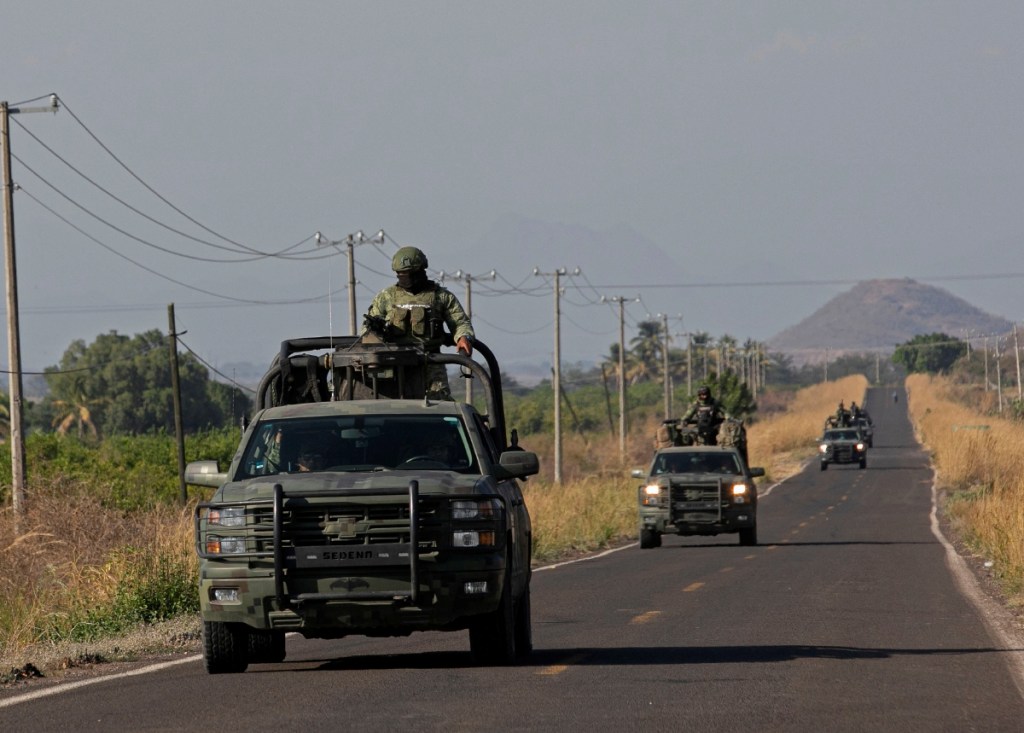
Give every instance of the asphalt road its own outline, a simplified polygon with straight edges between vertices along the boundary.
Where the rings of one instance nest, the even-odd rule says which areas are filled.
[[[816,465],[770,490],[760,503],[759,547],[739,548],[735,537],[667,539],[663,547],[646,551],[634,546],[596,558],[535,572],[533,586],[535,654],[513,668],[481,668],[470,665],[467,634],[420,634],[404,639],[288,640],[288,661],[277,665],[254,665],[243,675],[207,677],[198,661],[183,662],[148,674],[116,678],[27,700],[8,690],[0,699],[0,730],[209,730],[481,731],[486,730],[901,731],[1024,731],[1024,702],[1019,669],[1024,647],[1005,636],[962,590],[946,546],[933,531],[931,472],[906,418],[904,393],[894,405],[890,391],[874,390],[866,403],[877,425],[867,469],[836,465],[821,473]]]

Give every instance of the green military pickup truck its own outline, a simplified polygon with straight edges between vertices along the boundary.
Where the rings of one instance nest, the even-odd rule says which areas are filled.
[[[646,480],[638,489],[640,548],[647,549],[661,546],[663,534],[696,535],[738,534],[740,545],[757,545],[757,488],[753,478],[764,476],[764,468],[749,468],[739,448],[734,446],[688,446],[657,449],[649,469],[634,469],[631,476]]]
[[[256,412],[226,473],[210,460],[188,464],[185,477],[189,483],[217,487],[210,500],[198,505],[195,517],[196,548],[200,559],[200,597],[206,670],[211,674],[243,672],[250,663],[280,662],[286,655],[285,634],[291,631],[312,638],[339,638],[347,635],[400,636],[423,630],[468,631],[472,655],[482,664],[509,664],[531,651],[530,585],[532,545],[531,523],[519,481],[539,471],[537,455],[519,448],[506,434],[499,367],[490,350],[479,341],[474,345],[486,364],[462,355],[428,353],[412,347],[335,337],[286,341],[259,388]],[[480,411],[467,403],[425,399],[429,365],[457,364],[479,384],[487,406]]]

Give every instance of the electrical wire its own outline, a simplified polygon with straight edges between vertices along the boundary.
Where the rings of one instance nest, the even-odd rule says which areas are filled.
[[[317,302],[328,296],[316,296],[308,298],[273,301],[239,298],[196,287],[170,277],[140,263],[110,247],[76,225],[48,206],[22,187],[19,188],[22,192],[44,209],[86,238],[129,263],[164,280],[193,291],[214,297],[243,304],[256,305],[284,305]]]

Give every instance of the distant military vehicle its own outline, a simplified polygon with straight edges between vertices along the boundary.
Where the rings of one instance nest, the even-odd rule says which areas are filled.
[[[860,416],[862,417],[854,418],[853,427],[859,429],[866,443],[868,448],[873,447],[873,423],[869,417]]]
[[[647,480],[638,489],[640,532],[640,548],[645,549],[660,547],[663,534],[696,535],[713,535],[738,532],[740,545],[757,545],[757,488],[753,478],[764,476],[764,468],[749,468],[738,446],[685,446],[662,448],[656,451],[649,469],[634,469],[631,476]]]
[[[864,469],[867,464],[867,442],[858,428],[854,427],[826,429],[818,442],[820,465],[822,471],[827,470],[829,463],[845,464],[858,462],[859,468]]]
[[[428,353],[417,347],[338,337],[286,340],[258,389],[256,414],[243,434],[236,456],[224,474],[212,460],[188,464],[187,481],[217,488],[210,501],[198,505],[195,522],[206,671],[213,674],[243,672],[250,663],[282,661],[286,656],[285,633],[296,632],[310,638],[338,638],[348,635],[399,636],[420,630],[469,630],[470,650],[480,664],[509,664],[532,649],[530,597],[532,530],[518,480],[539,472],[537,455],[521,449],[506,433],[500,371],[492,352],[479,340],[473,345],[486,364],[459,354]],[[457,365],[476,380],[487,406],[481,411],[466,403],[425,398],[432,365]]]

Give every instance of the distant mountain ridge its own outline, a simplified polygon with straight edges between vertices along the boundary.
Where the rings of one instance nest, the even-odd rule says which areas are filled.
[[[883,350],[890,350],[918,335],[939,332],[961,338],[967,335],[978,336],[1008,333],[1014,325],[1007,319],[987,313],[943,289],[908,279],[878,279],[859,283],[849,290],[835,297],[802,321],[782,331],[768,341],[770,350],[790,354],[796,362],[817,360],[827,350],[833,354]]]

